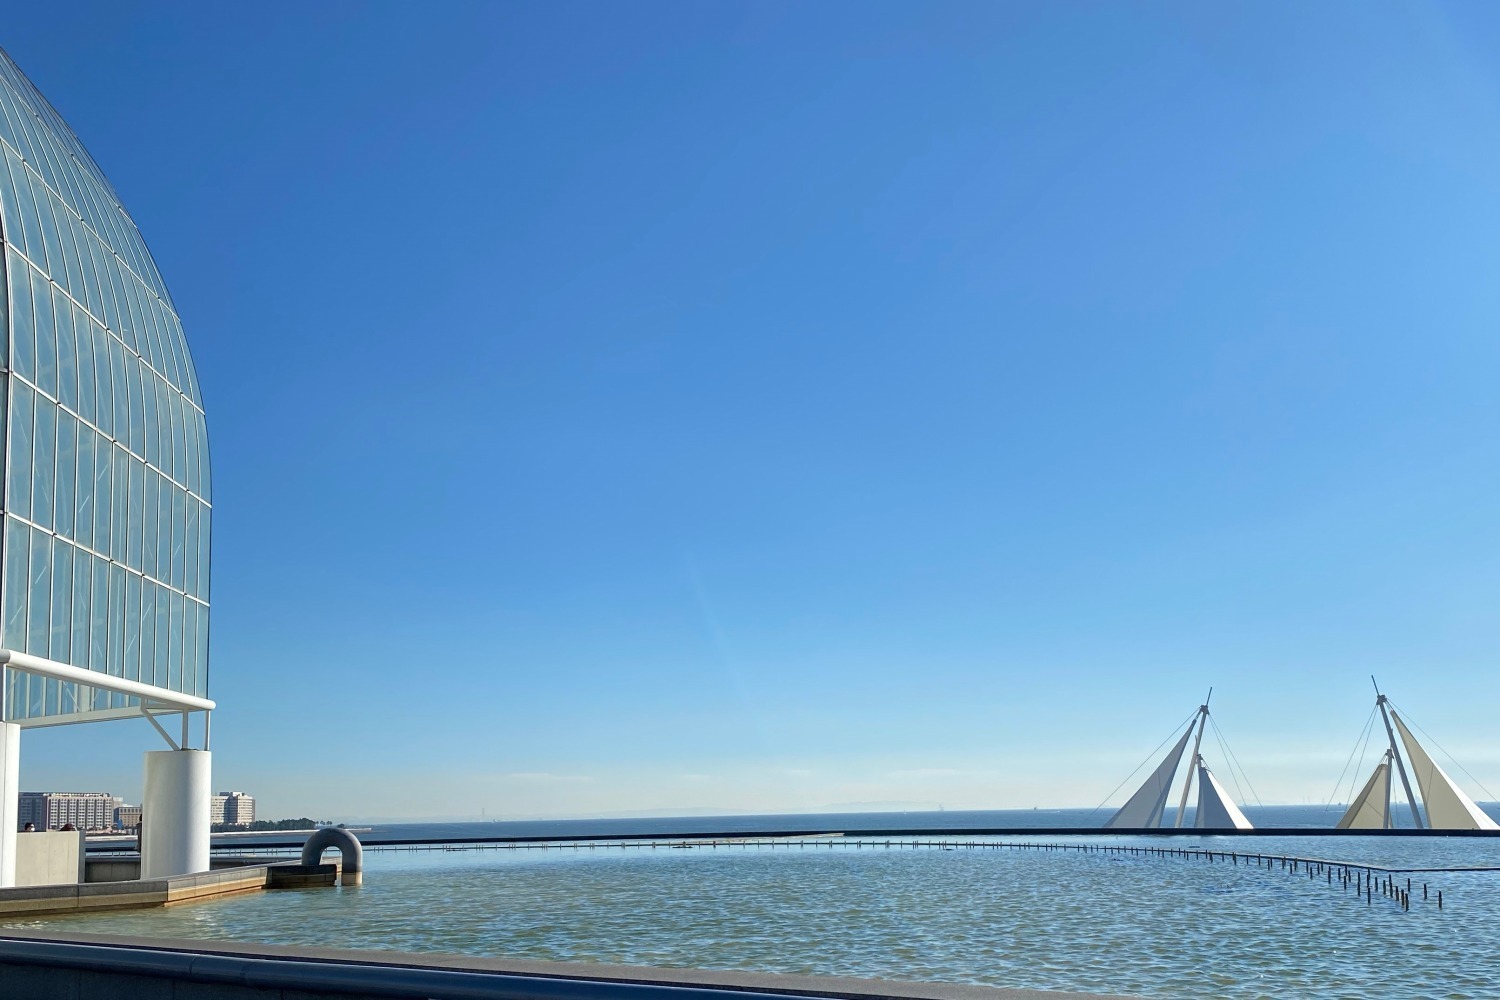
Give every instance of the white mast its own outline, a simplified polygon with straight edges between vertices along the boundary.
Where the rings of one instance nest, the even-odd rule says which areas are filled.
[[[1387,698],[1379,692],[1378,685],[1372,675],[1371,679],[1377,694],[1377,702],[1388,736],[1390,752],[1395,762],[1416,827],[1420,829],[1426,825],[1418,811],[1416,802],[1403,760],[1397,747],[1396,739],[1387,710]]]
[[[1209,712],[1208,703],[1211,699],[1212,689],[1211,687],[1204,702],[1198,709],[1198,730],[1188,770],[1178,808],[1174,825],[1177,829],[1182,827],[1187,802],[1194,775],[1194,769],[1201,759],[1199,753],[1204,730]]]

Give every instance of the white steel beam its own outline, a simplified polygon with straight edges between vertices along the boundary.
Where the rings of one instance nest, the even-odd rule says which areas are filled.
[[[152,708],[183,712],[200,711],[211,711],[217,706],[214,701],[152,685],[81,668],[29,654],[0,649],[0,666],[62,681],[66,681],[144,699]]]

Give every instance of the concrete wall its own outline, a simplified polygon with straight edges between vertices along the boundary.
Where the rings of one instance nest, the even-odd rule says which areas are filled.
[[[16,887],[24,887],[81,883],[84,879],[84,832],[58,831],[54,832],[33,832],[17,834],[16,843]]]
[[[672,1000],[686,996],[700,1000],[777,996],[788,1000],[1125,1000],[1121,997],[937,983],[914,983],[745,972],[643,968],[437,955],[417,955],[206,941],[62,934],[55,931],[9,929],[0,934],[0,997],[28,1000],[306,1000],[335,996],[347,1000],[476,1000]]]

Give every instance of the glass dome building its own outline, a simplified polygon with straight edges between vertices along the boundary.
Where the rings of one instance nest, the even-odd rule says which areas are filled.
[[[210,475],[203,406],[191,358],[172,300],[138,230],[103,174],[65,122],[4,53],[0,53],[0,234],[3,240],[5,429],[3,578],[0,582],[0,648],[193,696],[206,696],[209,605]],[[8,670],[4,719],[34,725],[139,713],[138,697],[18,670]]]
[[[146,800],[149,812],[155,782],[157,829],[192,827],[190,857],[162,863],[179,867],[207,861],[207,791],[199,821],[199,786],[207,783],[207,714],[202,727],[204,750],[186,752],[191,712],[208,712],[210,493],[209,456],[200,390],[175,306],[133,220],[76,135],[6,54],[0,50],[0,380],[4,454],[0,551],[0,886],[13,884],[20,729],[146,715],[175,752],[147,753]],[[181,713],[180,743],[155,717],[160,712]]]

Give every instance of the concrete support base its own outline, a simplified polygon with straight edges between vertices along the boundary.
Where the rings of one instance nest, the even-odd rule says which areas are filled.
[[[17,863],[16,859],[19,791],[20,726],[10,723],[0,723],[0,889],[16,886]]]
[[[157,879],[210,870],[211,752],[184,749],[146,752],[142,821],[142,879]]]

